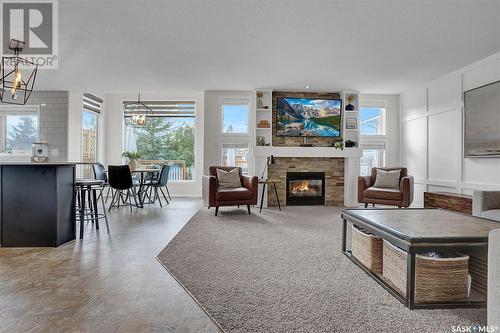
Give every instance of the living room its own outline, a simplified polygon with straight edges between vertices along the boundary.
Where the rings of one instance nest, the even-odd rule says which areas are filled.
[[[500,332],[500,87],[500,0],[462,1],[211,1],[15,1],[0,1],[2,60],[0,71],[0,332],[361,332],[365,331]]]

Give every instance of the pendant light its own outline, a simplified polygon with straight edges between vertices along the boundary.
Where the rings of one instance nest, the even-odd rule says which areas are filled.
[[[9,43],[9,49],[14,51],[14,56],[2,56],[0,86],[0,101],[3,103],[23,105],[27,102],[33,90],[35,80],[37,75],[38,65],[26,59],[19,56],[23,49],[25,44],[25,42],[13,39],[11,39]]]
[[[126,114],[131,116],[132,125],[139,126],[144,126],[146,123],[148,115],[150,116],[154,115],[152,109],[142,102],[140,96],[139,92],[137,102],[132,102],[124,104],[126,109]]]

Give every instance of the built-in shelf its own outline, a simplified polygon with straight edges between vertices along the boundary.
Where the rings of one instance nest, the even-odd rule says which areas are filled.
[[[265,90],[256,90],[256,94],[255,123],[256,124],[255,131],[255,144],[257,145],[260,143],[259,140],[262,140],[266,143],[272,143],[272,126],[268,127],[258,127],[259,122],[266,120],[271,126],[272,122],[272,90]],[[262,104],[259,104],[259,99],[258,95],[262,96],[260,99]],[[266,106],[269,108],[264,108],[261,106]]]

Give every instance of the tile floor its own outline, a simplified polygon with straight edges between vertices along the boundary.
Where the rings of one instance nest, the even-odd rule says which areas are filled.
[[[156,256],[201,206],[201,200],[175,198],[168,207],[150,206],[130,213],[128,208],[114,209],[110,214],[110,236],[103,227],[97,232],[90,224],[86,226],[84,239],[69,243],[58,248],[0,248],[0,332],[135,332],[219,332],[218,328],[182,288],[156,260]]]

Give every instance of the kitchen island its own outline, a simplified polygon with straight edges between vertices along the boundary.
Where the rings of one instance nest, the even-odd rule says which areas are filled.
[[[24,163],[6,162],[0,164],[0,243],[2,247],[56,247],[75,239],[75,207],[74,203],[75,183],[75,163]]]

